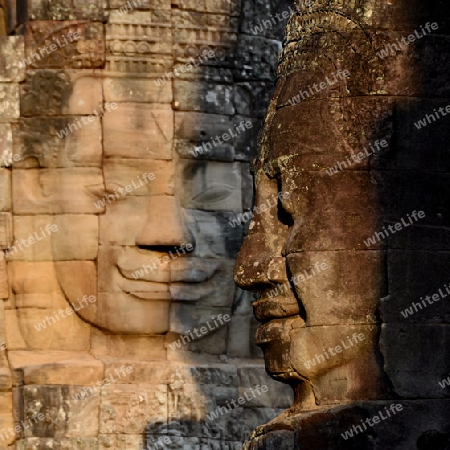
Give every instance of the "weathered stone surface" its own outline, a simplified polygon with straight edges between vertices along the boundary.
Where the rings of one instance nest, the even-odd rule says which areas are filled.
[[[152,10],[150,11],[130,11],[125,15],[120,13],[120,11],[111,11],[106,31],[107,50],[112,54],[124,54],[129,55],[138,54],[171,54],[171,16],[171,12],[162,10],[156,11]]]
[[[132,434],[142,433],[148,423],[152,421],[159,422],[161,417],[167,417],[167,403],[168,399],[167,392],[167,385],[140,384],[136,386],[127,384],[111,384],[103,388],[102,393],[102,398],[100,410],[100,433],[117,434],[117,433]]]
[[[34,385],[65,385],[69,378],[72,385],[77,386],[89,385],[98,380],[102,380],[104,376],[103,364],[91,356],[84,352],[76,352],[52,351],[46,350],[41,352],[17,351],[11,352],[11,362],[13,371],[23,371],[23,380],[25,384]]]
[[[17,155],[14,167],[21,168],[38,166],[44,168],[61,168],[78,166],[87,167],[100,167],[102,158],[102,134],[101,121],[97,119],[87,125],[77,127],[65,137],[59,138],[57,132],[62,136],[62,131],[72,123],[72,119],[66,118],[34,118],[21,119],[19,125],[14,131],[13,149],[14,155]]]
[[[0,82],[18,82],[23,81],[25,74],[24,67],[21,66],[24,56],[24,40],[22,36],[0,36]]]
[[[7,430],[14,427],[13,417],[12,415],[13,409],[13,405],[12,394],[9,392],[0,392],[0,427],[1,433],[2,443],[7,449],[6,445],[14,443],[14,431],[11,432]]]
[[[244,445],[243,450],[288,450],[300,448],[310,450],[329,447],[338,450],[347,450],[353,448],[360,448],[370,450],[381,450],[388,447],[398,450],[407,450],[413,448],[426,448],[426,445],[445,447],[448,442],[448,426],[436,430],[435,422],[446,422],[447,412],[449,406],[448,401],[424,400],[412,401],[395,399],[390,401],[364,402],[356,402],[351,405],[339,406],[289,417],[275,421],[271,424],[260,428],[258,433],[253,433],[251,441]],[[347,439],[343,438],[342,434],[349,430],[353,431],[353,438],[347,435]],[[378,422],[372,421],[372,417],[378,417]],[[373,424],[370,428],[367,419]]]
[[[215,14],[186,11],[179,9],[174,9],[172,15],[172,21],[174,29],[174,41],[173,45],[176,60],[182,62],[188,62],[190,57],[197,58],[205,49],[212,50],[215,54],[214,61],[226,66],[232,65],[234,53],[234,49],[237,39],[238,19],[233,17],[221,14]]]
[[[33,214],[68,214],[97,213],[98,209],[95,204],[101,196],[92,187],[103,185],[103,179],[101,170],[96,168],[78,168],[56,169],[37,169],[15,170],[13,180],[13,212],[20,215]]]
[[[441,114],[440,109],[447,115],[446,108],[450,103],[448,100],[429,99],[425,100],[417,98],[397,102],[396,106],[395,141],[392,142],[393,148],[371,160],[371,167],[386,170],[420,170],[434,172],[450,172],[450,160],[445,148],[449,138],[449,122],[447,117]],[[429,145],[433,146],[433,158],[429,157]]]
[[[120,360],[133,360],[134,363],[148,359],[160,361],[166,359],[166,351],[164,347],[164,336],[141,336],[119,335],[106,334],[94,328],[91,333],[91,353],[97,357],[114,357]],[[143,378],[142,382],[147,381]],[[158,366],[161,366],[158,361]]]
[[[283,35],[287,20],[296,10],[295,6],[286,1],[273,1],[261,3],[254,0],[243,0],[240,30],[244,33],[250,35],[255,35],[273,38],[279,40],[279,36]]]
[[[447,380],[450,369],[449,361],[445,351],[435,351],[441,347],[443,342],[447,342],[450,328],[447,324],[438,325],[430,324],[383,324],[381,332],[380,348],[384,358],[384,369],[391,381],[395,393],[403,398],[443,398],[449,396],[448,388],[442,388],[439,384],[443,379]],[[423,346],[431,351],[418,353],[417,349]]]
[[[4,259],[0,261],[0,298],[5,299],[9,298],[9,289],[8,276],[6,264],[5,260]]]
[[[189,227],[193,234],[196,242],[195,255],[201,257],[210,257],[221,256],[235,258],[243,239],[243,228],[232,221],[236,219],[236,214],[226,213],[217,213],[195,210],[191,210],[188,221]]]
[[[103,245],[107,244],[151,246],[176,246],[194,244],[191,234],[185,224],[184,215],[180,207],[179,200],[174,196],[160,195],[156,196],[130,196],[123,200],[108,204],[106,214],[100,217],[100,241]],[[146,217],[144,224],[139,221],[140,217]],[[156,210],[160,211],[158,215],[153,214]]]
[[[174,195],[174,166],[173,162],[169,161],[145,159],[129,159],[116,158],[106,160],[103,166],[103,172],[107,193],[114,193],[116,200],[119,193],[119,199],[123,199],[123,193],[128,196],[149,196]],[[108,197],[112,201],[112,197]]]
[[[12,243],[12,216],[10,212],[0,212],[0,248],[7,249]]]
[[[179,80],[174,81],[174,99],[177,110],[188,111],[199,111],[214,114],[222,114],[233,115],[235,111],[233,104],[233,86],[195,82],[195,83]]]
[[[276,64],[276,55],[279,49],[279,43],[259,37],[241,35],[237,43],[236,56],[233,66],[233,72],[235,77],[239,80],[249,81],[258,80],[271,80],[275,77],[273,71]]]
[[[55,21],[68,20],[96,20],[103,21],[107,16],[105,9],[107,4],[102,0],[96,0],[93,2],[88,2],[85,0],[71,0],[70,2],[63,4],[59,3],[49,4],[41,0],[28,0],[28,9],[31,20],[51,20]]]
[[[450,256],[448,252],[436,252],[412,250],[408,251],[400,250],[389,250],[388,255],[388,268],[389,278],[388,295],[379,303],[379,309],[383,322],[390,323],[420,324],[431,323],[449,323],[450,306],[446,298],[449,294],[447,289],[448,285],[448,278],[447,269]]]
[[[237,295],[232,279],[232,268],[245,229],[238,216],[250,200],[249,165],[255,134],[254,115],[262,115],[262,98],[268,95],[256,77],[253,97],[236,96],[232,71],[241,13],[240,1],[178,0],[174,3],[111,0],[108,5],[79,3],[60,5],[30,0],[27,19],[19,7],[15,31],[26,36],[27,77],[21,88],[21,118],[4,119],[2,150],[17,158],[4,171],[5,182],[13,185],[12,193],[4,188],[0,211],[11,226],[5,227],[5,245],[17,244],[55,223],[59,230],[19,251],[6,252],[10,283],[0,287],[5,297],[5,339],[12,359],[15,405],[9,413],[17,423],[39,410],[48,418],[19,436],[16,446],[23,450],[52,447],[79,450],[111,449],[132,450],[155,444],[154,436],[171,437],[170,448],[218,448],[238,450],[251,429],[282,412],[266,399],[240,407],[212,422],[205,416],[239,395],[237,371],[243,360],[228,360],[245,338],[244,352],[233,356],[252,359],[262,372],[261,355],[254,347],[255,322],[250,317],[251,302],[246,296],[247,308],[235,305]],[[203,328],[208,320],[222,313],[233,319],[183,347],[171,349],[170,344],[190,328]],[[126,365],[133,365],[134,372],[96,390],[94,386]],[[202,154],[196,154],[195,148],[227,133],[232,137]],[[0,389],[10,390],[11,377],[4,372],[0,353]],[[60,48],[68,32],[79,32],[82,38]],[[248,134],[234,135],[242,121],[253,124]],[[239,309],[243,334],[233,324],[235,307]],[[46,45],[50,52],[39,58],[31,56]],[[94,303],[77,308],[84,297],[94,297]],[[154,174],[154,179],[144,182],[143,174]],[[85,124],[95,112],[103,116]],[[68,307],[73,314],[57,318]],[[106,110],[108,103],[117,102],[117,108]],[[193,248],[185,253],[181,251],[189,242]],[[182,73],[188,62],[196,67]],[[236,115],[235,102],[239,102],[240,114]],[[0,338],[3,319],[0,308]],[[275,386],[270,398],[277,398]]]
[[[0,83],[0,121],[5,122],[12,121],[20,117],[19,94],[19,84],[14,84]]]
[[[2,159],[0,163],[0,167],[8,166],[10,162],[13,155],[12,150],[12,129],[11,124],[7,123],[0,123],[0,154]]]
[[[81,389],[77,386],[64,386],[23,386],[23,394],[24,410],[21,420],[33,423],[25,431],[25,437],[35,436],[38,437],[52,437],[57,439],[75,437],[93,437],[98,431],[99,399],[99,395],[94,393],[88,397],[78,401],[74,400],[73,397]],[[39,413],[44,414],[48,420],[33,420],[33,413],[37,418]],[[72,420],[75,416],[79,420]]]
[[[240,212],[242,209],[242,193],[241,168],[239,163],[229,164],[218,162],[203,161],[193,162],[187,160],[183,160],[177,165],[178,175],[177,179],[181,184],[178,189],[179,194],[181,198],[181,203],[184,208],[214,211],[229,211]]]
[[[174,5],[181,9],[194,10],[200,12],[208,13],[225,14],[231,16],[239,16],[240,12],[241,0],[221,0],[217,1],[211,0],[202,0],[198,1],[190,0],[175,0]]]
[[[103,121],[104,143],[105,156],[120,156],[130,158],[170,159],[173,133],[173,113],[169,105],[157,104],[119,103],[117,109],[104,116]],[[125,149],[122,142],[127,142]]]
[[[168,103],[172,101],[172,91],[170,82],[165,82],[160,86],[153,80],[147,80],[127,78],[118,79],[112,78],[106,78],[103,82],[105,101],[116,102]]]
[[[24,116],[37,115],[93,115],[96,121],[103,115],[109,112],[107,105],[103,105],[102,84],[95,72],[90,70],[76,71],[69,71],[39,70],[31,73],[24,84],[21,95],[21,107]],[[92,126],[92,122],[81,120],[82,126]],[[76,117],[68,122],[76,123]],[[47,101],[49,96],[53,97],[51,102]]]
[[[382,253],[373,251],[374,252],[303,252],[288,256],[289,266],[297,276],[294,282],[294,288],[299,297],[303,299],[304,306],[308,311],[307,322],[310,326],[327,324],[348,323],[376,323],[375,313],[377,305],[384,292],[384,279],[383,275],[384,259]],[[344,261],[355,269],[350,272],[344,272],[339,270],[343,265]],[[361,287],[364,287],[364,295],[361,295]]]
[[[0,168],[0,211],[4,212],[7,211],[11,211],[11,171],[7,170],[3,168]]]
[[[103,24],[99,22],[79,21],[65,21],[61,22],[36,20],[29,23],[25,37],[26,57],[27,64],[32,68],[50,68],[61,69],[68,68],[81,69],[102,67],[105,59],[105,40]]]
[[[36,241],[27,248],[19,248],[9,256],[9,260],[34,261],[94,260],[97,256],[98,244],[98,217],[91,215],[64,215],[52,216],[47,215],[29,216],[14,216],[14,241],[34,237]],[[45,228],[48,224],[47,231],[53,225],[57,225],[57,231],[48,233]],[[36,231],[38,238],[34,235]]]

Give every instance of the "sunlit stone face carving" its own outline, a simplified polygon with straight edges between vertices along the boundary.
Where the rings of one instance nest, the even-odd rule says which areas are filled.
[[[10,257],[26,264],[27,270],[12,270],[13,286],[19,297],[35,294],[42,298],[41,308],[48,310],[44,315],[50,315],[55,307],[64,307],[64,301],[76,304],[77,299],[86,294],[98,296],[98,302],[77,312],[86,321],[106,331],[119,334],[162,334],[171,331],[182,333],[210,319],[213,315],[230,313],[235,291],[232,282],[233,258],[240,243],[242,227],[231,227],[228,220],[242,208],[240,164],[208,161],[157,159],[130,159],[125,152],[121,157],[117,155],[104,160],[102,167],[82,168],[37,168],[31,157],[21,162],[23,168],[13,170],[13,191],[16,196],[15,209],[16,239],[26,238],[36,224],[55,223],[59,225],[59,233]],[[49,279],[40,283],[29,283],[31,273],[38,271]],[[27,319],[26,334],[44,334],[33,329],[31,319]],[[48,302],[49,294],[56,295],[57,301]],[[47,261],[54,261],[55,269],[50,270]],[[45,291],[40,288],[49,283],[53,288]]]

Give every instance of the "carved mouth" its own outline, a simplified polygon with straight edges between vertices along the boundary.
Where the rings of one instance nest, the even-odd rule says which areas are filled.
[[[283,318],[274,318],[259,326],[256,333],[256,344],[261,346],[275,341],[281,342],[285,342],[290,339],[290,334],[293,329],[298,328],[305,328],[307,323],[298,315],[293,315],[291,316],[287,316]]]
[[[253,303],[255,317],[260,321],[264,323],[276,319],[285,318],[300,315],[300,309],[297,300],[292,296],[287,297],[283,296],[278,296],[270,298],[264,295],[264,297]]]

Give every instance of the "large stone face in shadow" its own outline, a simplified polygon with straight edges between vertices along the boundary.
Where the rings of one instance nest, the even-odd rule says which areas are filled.
[[[296,395],[293,407],[269,424],[256,430],[244,449],[362,448],[371,449],[447,448],[449,441],[448,378],[449,374],[447,284],[449,174],[450,166],[446,149],[448,72],[439,70],[449,62],[444,42],[449,42],[448,22],[441,17],[440,2],[412,7],[411,3],[316,1],[307,4],[298,1],[298,11],[290,17],[279,61],[277,82],[259,140],[259,154],[253,164],[255,176],[255,213],[235,267],[235,279],[239,286],[262,295],[253,305],[256,317],[262,323],[257,332],[257,341],[265,354],[266,368],[272,377],[292,386]],[[396,402],[405,412],[369,423],[377,411]],[[411,420],[416,420],[416,427],[410,429]],[[355,435],[345,434],[349,428]]]

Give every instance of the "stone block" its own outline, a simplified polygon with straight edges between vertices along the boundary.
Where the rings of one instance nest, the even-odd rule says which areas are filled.
[[[83,320],[93,324],[97,313],[98,303],[97,280],[97,269],[94,261],[56,261],[54,265],[55,274],[60,287],[65,297],[72,307]]]
[[[164,421],[167,416],[167,385],[139,384],[140,385],[120,384],[111,385],[111,384],[102,389],[101,403],[99,421],[99,432],[110,434],[141,434],[148,423],[153,421],[158,422]]]
[[[52,168],[50,169],[38,169],[14,170],[13,179],[13,212],[18,215],[35,214],[72,214],[95,213],[100,212],[95,203],[99,200],[103,184],[102,170],[95,168],[70,168],[58,169]],[[92,188],[98,187],[97,192]]]
[[[102,84],[94,70],[51,70],[45,69],[30,72],[21,91],[21,107],[23,116],[40,115],[92,115],[95,120],[89,120],[79,117],[67,118],[67,122],[78,124],[82,127],[93,127],[102,115],[107,114],[114,106],[107,103],[102,109],[103,103]]]
[[[283,0],[277,3],[271,2],[267,2],[261,3],[256,0],[242,0],[242,7],[240,31],[248,35],[256,35],[273,39],[282,40],[287,20],[296,10],[295,6],[291,5],[289,1]]]
[[[233,115],[235,111],[233,104],[234,90],[233,86],[208,83],[183,81],[181,80],[177,80],[173,83],[174,91],[174,100],[177,110],[188,111],[195,111],[213,114],[220,114]]]
[[[384,370],[391,381],[394,393],[403,398],[445,398],[449,396],[449,389],[442,388],[438,383],[447,378],[450,371],[450,362],[445,351],[437,350],[447,348],[450,337],[450,328],[448,324],[400,324],[383,324],[381,329],[380,346],[381,352],[384,358]],[[430,349],[430,351],[419,351],[416,349]]]
[[[342,171],[332,177],[324,172],[314,171],[303,171],[299,174],[294,172],[290,173],[286,170],[283,179],[282,190],[291,183],[295,183],[295,188],[290,192],[289,199],[283,198],[283,204],[295,222],[301,217],[305,218],[299,226],[297,233],[292,233],[286,245],[286,253],[292,253],[306,251],[356,250],[379,249],[386,245],[385,239],[376,237],[374,233],[382,230],[382,223],[380,219],[378,186],[369,173],[360,171]],[[273,205],[275,201],[269,199],[267,205]],[[358,197],[358,202],[351,201]]]
[[[99,395],[93,394],[76,402],[73,397],[79,392],[79,387],[64,385],[59,386],[26,386],[22,387],[24,407],[25,410],[21,419],[31,424],[25,431],[25,437],[52,437],[59,440],[60,439],[74,437],[95,437],[98,432],[99,400]],[[43,415],[48,420],[33,420],[33,413],[37,419]]]
[[[120,103],[118,108],[103,117],[104,149],[106,156],[120,156],[125,158],[142,159],[171,159],[171,155],[173,127],[173,113],[169,104],[160,104]]]
[[[13,157],[12,146],[12,129],[11,124],[7,123],[0,123],[0,151],[1,159],[0,166],[4,167],[9,166]]]
[[[64,386],[69,379],[72,386],[81,386],[90,385],[95,382],[104,378],[104,371],[103,364],[88,353],[80,352],[61,351],[49,350],[48,349],[41,351],[15,351],[11,352],[11,364],[14,371],[23,371],[24,381],[25,385],[57,385]]]
[[[5,449],[11,447],[5,447],[9,444],[13,444],[15,438],[15,434],[13,430],[14,426],[13,415],[13,403],[12,394],[9,392],[0,392],[0,425],[2,444]]]
[[[200,257],[226,257],[235,258],[240,248],[243,238],[243,232],[242,227],[232,222],[237,216],[231,213],[209,212],[197,210],[189,210],[188,225],[194,236],[196,242],[196,246],[193,255]]]
[[[58,298],[52,309],[45,309],[33,307],[25,308],[18,308],[17,315],[21,334],[28,347],[35,350],[56,349],[71,351],[89,350],[89,325],[82,321],[73,311],[69,315],[70,307],[62,298]]]
[[[7,170],[4,168],[0,168],[0,211],[2,212],[11,211],[11,171]]]
[[[390,234],[389,247],[397,248],[402,246],[402,239],[405,243],[411,240],[404,238],[405,233],[409,233],[415,225],[445,229],[450,225],[450,218],[443,214],[450,200],[450,174],[408,171],[373,171],[376,180],[380,207],[380,212],[384,222],[402,224],[402,230]],[[417,215],[421,210],[426,216],[418,218]],[[416,218],[411,216],[415,210]]]
[[[148,448],[144,446],[144,437],[140,434],[111,434],[100,434],[98,438],[98,445],[95,450],[107,450],[112,448],[120,450],[126,450]]]
[[[227,116],[223,115],[207,114],[192,112],[175,112],[175,137],[178,139],[183,139],[195,141],[199,144],[210,141],[228,131],[232,126],[231,119]]]
[[[262,124],[260,120],[250,118],[242,116],[235,116],[233,119],[233,126],[235,130],[241,131],[233,137],[235,149],[235,159],[239,161],[244,161],[250,163],[256,155],[258,134]],[[248,178],[251,177],[249,168],[244,164],[243,175]],[[247,188],[252,185],[248,185],[243,190],[244,193],[253,191]]]
[[[9,296],[9,290],[8,275],[7,271],[6,262],[3,258],[0,262],[0,299],[7,299]]]
[[[13,121],[20,117],[19,93],[19,85],[10,83],[0,83],[0,122],[6,122]]]
[[[49,4],[43,0],[28,0],[28,10],[29,18],[34,21],[41,20],[61,21],[65,20],[104,21],[107,17],[106,13],[107,3],[103,0],[96,0],[93,2],[89,2],[85,0],[71,0],[64,4]]]
[[[11,351],[16,350],[27,350],[28,346],[21,333],[18,314],[15,308],[11,309],[5,310],[5,327],[7,348]]]
[[[104,161],[103,169],[106,189],[108,193],[112,193],[114,188],[121,195],[124,193],[131,196],[145,196],[174,195],[174,165],[172,161],[155,160],[145,159],[127,159],[111,158]],[[132,187],[130,189],[126,190],[127,185]],[[123,188],[121,192],[119,188]]]
[[[94,215],[64,215],[50,216],[46,215],[30,216],[14,216],[14,240],[28,239],[33,236],[36,242],[26,248],[19,249],[8,256],[9,260],[28,261],[56,261],[79,260],[93,260],[97,257],[98,243],[98,218]],[[48,233],[44,228],[48,226],[57,225],[57,231]]]
[[[125,292],[119,293],[104,293],[100,292],[98,295],[98,312],[94,324],[115,334],[128,334],[132,335],[147,334],[165,334],[168,330],[169,324],[170,299],[166,285],[144,289],[137,286],[135,291],[130,294]]]
[[[135,4],[139,7],[137,9],[149,9],[157,11],[170,11],[171,5],[165,0],[154,0],[151,2],[143,0],[139,2],[135,0]],[[119,9],[122,7],[127,6],[122,0],[109,0],[109,7],[112,9]],[[129,4],[134,7],[134,3]]]
[[[237,80],[249,81],[258,80],[270,81],[275,79],[275,72],[277,65],[277,58],[280,45],[278,42],[255,36],[240,35],[237,44],[235,57],[233,67],[233,73]]]
[[[53,20],[37,20],[29,22],[25,37],[25,46],[28,66],[33,69],[43,68],[52,69],[61,69],[68,68],[79,69],[102,68],[105,58],[105,43],[104,26],[101,22],[79,21],[67,21],[57,22]]]
[[[250,398],[254,397],[251,402],[251,406],[266,407],[266,408],[289,409],[293,402],[293,395],[292,388],[288,385],[277,382],[270,378],[266,372],[264,364],[254,365],[244,365],[238,368],[238,382],[239,384],[238,395],[246,398],[245,393]],[[260,390],[263,385],[267,386],[267,391]],[[257,389],[259,386],[259,392]]]
[[[420,250],[390,250],[387,257],[389,280],[388,291],[389,295],[380,301],[379,309],[383,322],[388,323],[443,323],[449,323],[450,315],[450,304],[445,298],[449,296],[448,287],[448,274],[446,268],[450,262],[450,253],[441,251],[421,251]]]
[[[7,249],[12,243],[12,214],[9,212],[0,212],[0,249]]]
[[[122,360],[131,360],[135,363],[148,360],[166,360],[166,351],[164,347],[164,336],[145,336],[117,335],[107,334],[93,328],[91,332],[91,353],[97,357],[113,357]],[[142,383],[147,380],[141,379]],[[158,362],[160,368],[161,366]]]
[[[211,141],[207,142],[199,142],[198,144],[186,139],[177,139],[175,142],[175,149],[179,156],[184,159],[196,159],[203,160],[201,159],[233,162],[235,158],[234,146],[225,143],[218,145]]]
[[[22,82],[25,76],[25,71],[21,63],[24,58],[24,38],[21,36],[0,36],[0,59],[2,62],[0,72],[0,82]]]
[[[191,234],[185,223],[185,218],[176,196],[129,196],[125,201],[112,203],[108,205],[106,214],[100,217],[100,240],[102,244],[111,244],[167,247],[171,246],[176,247],[189,244],[196,246]],[[115,219],[118,215],[122,218],[118,221]]]
[[[371,162],[371,167],[384,170],[446,172],[450,172],[450,158],[445,148],[450,137],[449,132],[449,117],[441,115],[440,108],[446,115],[445,108],[450,104],[449,100],[433,99],[421,99],[409,98],[396,102],[395,138],[389,151],[381,154]],[[430,148],[433,148],[433,157],[430,159]],[[419,121],[424,122],[422,126]]]
[[[161,10],[140,11],[134,10],[124,14],[119,11],[112,10],[110,14],[110,18],[106,27],[106,34],[107,50],[110,54],[134,56],[162,54],[171,55],[172,51],[172,38],[171,15],[171,11]]]
[[[241,0],[221,0],[217,1],[213,0],[202,0],[198,1],[192,0],[175,0],[174,4],[180,9],[191,10],[199,12],[209,13],[224,14],[231,16],[239,16],[240,11]]]
[[[215,55],[214,62],[218,63],[222,66],[231,66],[234,55],[234,49],[237,39],[238,19],[227,15],[204,13],[174,9],[172,13],[172,22],[174,29],[174,52],[176,60],[182,62],[189,62],[191,57],[196,58],[206,49],[214,51]]]
[[[235,163],[231,164],[227,163],[207,161],[201,161],[195,162],[188,160],[183,160],[179,162],[177,169],[178,173],[177,180],[180,184],[177,188],[181,199],[181,204],[184,208],[209,211],[221,211],[238,212],[242,211],[242,190],[241,167],[240,163]]]
[[[339,170],[363,170],[369,166],[370,161],[380,153],[388,152],[394,147],[393,140],[393,109],[395,105],[392,99],[379,96],[367,96],[359,98],[345,98],[325,99],[321,101],[302,101],[294,106],[285,107],[278,109],[274,116],[272,125],[267,136],[267,144],[271,147],[274,157],[296,153],[298,154],[298,165],[306,169],[326,171],[334,178]],[[284,99],[283,92],[290,86],[285,84],[278,98],[277,106],[281,106],[292,94],[287,94]],[[386,140],[385,148],[376,147],[376,140]],[[296,84],[291,86],[297,93],[299,88]],[[317,124],[327,124],[321,127]]]
[[[302,252],[289,255],[288,260],[289,270],[296,276],[294,286],[296,292],[308,312],[307,317],[307,322],[309,326],[321,325],[369,323],[376,323],[376,311],[378,303],[385,293],[385,259],[383,253],[378,251],[363,251],[359,252],[347,251]]]
[[[158,85],[156,80],[147,80],[128,78],[105,78],[103,82],[105,101],[115,102],[144,103],[170,103],[172,100],[172,88],[170,82],[163,82],[162,85]]]
[[[36,167],[46,168],[87,167],[101,167],[102,157],[102,129],[100,119],[80,127],[72,132],[68,132],[67,136],[62,138],[58,137],[57,132],[61,133],[72,122],[71,118],[34,118],[22,119],[14,131],[13,146],[14,155],[18,155],[19,160],[13,164],[15,168]]]

